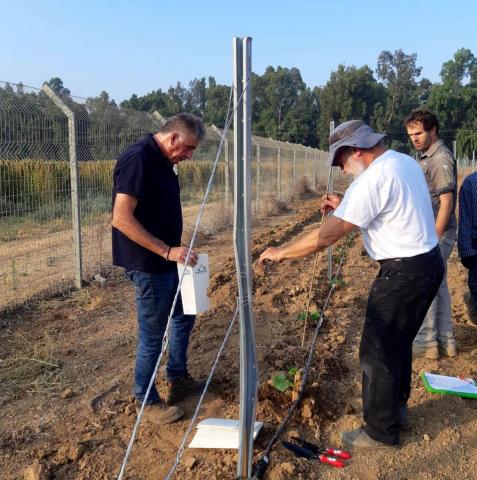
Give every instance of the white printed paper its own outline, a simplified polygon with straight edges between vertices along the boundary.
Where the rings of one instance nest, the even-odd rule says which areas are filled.
[[[240,424],[238,420],[211,418],[199,422],[197,426],[197,431],[188,448],[215,448],[238,449],[239,445],[239,432]],[[253,439],[255,439],[263,425],[263,422],[254,422],[254,426]]]
[[[179,277],[180,279],[185,268],[185,272],[181,287],[181,294],[184,314],[199,314],[209,309],[209,300],[207,295],[207,291],[209,283],[209,267],[207,254],[199,254],[197,263],[195,267],[184,267],[184,265],[177,263]]]
[[[450,391],[458,393],[468,393],[477,394],[477,387],[473,381],[465,379],[461,379],[454,377],[440,375],[427,373],[424,374],[429,384],[432,388],[441,390]]]

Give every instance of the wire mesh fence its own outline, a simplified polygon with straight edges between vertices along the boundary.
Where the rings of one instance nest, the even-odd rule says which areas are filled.
[[[0,311],[36,297],[57,293],[103,273],[111,266],[110,226],[112,175],[116,159],[123,150],[143,137],[146,133],[157,131],[164,121],[159,112],[149,113],[120,108],[105,96],[86,99],[51,91],[46,85],[41,89],[0,82]],[[278,201],[287,202],[294,194],[299,183],[318,190],[327,179],[326,152],[299,145],[253,136],[253,212],[257,216],[270,214],[271,205]],[[183,205],[196,205],[202,200],[221,139],[222,131],[212,126],[191,161],[180,164],[178,170]],[[229,131],[220,157],[210,201],[221,209],[233,206],[233,134]]]

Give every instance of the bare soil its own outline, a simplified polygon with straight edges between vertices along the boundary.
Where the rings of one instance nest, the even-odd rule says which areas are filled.
[[[132,286],[120,274],[112,275],[103,286],[97,285],[5,314],[0,319],[0,478],[5,479],[116,479],[136,416],[131,389],[136,336],[136,323]],[[402,447],[395,451],[356,453],[344,470],[305,460],[298,460],[278,443],[272,452],[266,479],[340,479],[379,480],[477,479],[477,401],[427,393],[418,376],[422,370],[477,378],[477,327],[470,322],[462,297],[467,290],[466,273],[454,251],[449,262],[449,281],[459,356],[436,361],[421,359],[415,360],[410,405],[412,430],[402,435]],[[275,373],[303,367],[312,332],[309,325],[305,348],[301,347],[303,322],[296,317],[305,307],[314,259],[310,258],[261,267],[257,257],[266,246],[281,243],[316,226],[320,220],[317,199],[307,199],[278,216],[272,216],[255,224],[253,238],[254,304],[260,387],[257,418],[266,424],[254,445],[257,458],[292,403],[292,390],[282,394],[268,382]],[[283,438],[299,434],[308,440],[330,446],[339,446],[339,432],[361,425],[358,349],[368,290],[379,266],[362,252],[359,235],[351,246],[343,271],[344,284],[335,291],[320,332],[304,400]],[[200,251],[209,254],[211,267],[210,310],[198,318],[190,345],[189,370],[196,377],[207,376],[235,309],[237,290],[231,230],[202,235]],[[129,480],[163,479],[172,464],[195,407],[195,398],[181,402],[186,414],[182,421],[159,428],[142,423],[132,453],[126,475]],[[199,417],[239,418],[239,344],[236,324]],[[187,450],[174,478],[213,479],[236,478],[236,450]],[[318,256],[317,275],[312,298],[312,310],[320,310],[329,289],[326,279],[325,253]],[[161,371],[159,383],[164,388]]]

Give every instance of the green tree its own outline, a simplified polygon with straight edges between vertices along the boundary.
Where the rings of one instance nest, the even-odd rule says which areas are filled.
[[[402,125],[403,118],[407,116],[411,110],[419,105],[419,97],[420,91],[417,79],[420,76],[422,68],[416,65],[417,57],[415,53],[408,55],[400,49],[392,53],[389,51],[382,51],[378,57],[377,68],[377,77],[382,81],[388,92],[385,108],[381,110],[378,125],[379,129],[389,132],[388,138],[391,148],[402,151],[409,151],[409,143]]]
[[[255,134],[284,141],[313,143],[315,128],[318,115],[318,108],[315,98],[302,79],[300,72],[296,67],[290,69],[279,66],[276,70],[270,65],[262,76],[252,74],[252,94],[253,98],[252,107],[253,130]]]
[[[386,97],[386,91],[383,85],[377,82],[371,69],[366,65],[359,68],[354,66],[348,67],[339,65],[336,71],[332,72],[330,78],[324,87],[315,89],[316,96],[320,99],[320,117],[318,127],[318,133],[321,148],[328,148],[329,125],[332,120],[337,124],[352,119],[361,119],[370,124],[374,124],[377,109],[385,103]]]
[[[60,95],[66,96],[70,96],[71,93],[69,89],[65,87],[64,86],[62,79],[58,77],[54,77],[49,80],[49,81],[45,82],[54,92]]]
[[[441,126],[441,132],[449,144],[454,138],[457,142],[457,151],[459,155],[470,156],[477,146],[477,60],[474,55],[469,49],[461,48],[454,55],[452,59],[444,63],[441,70],[442,83],[433,86],[427,104],[428,108],[438,116]]]

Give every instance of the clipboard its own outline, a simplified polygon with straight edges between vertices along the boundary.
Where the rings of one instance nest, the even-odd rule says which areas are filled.
[[[455,377],[440,375],[423,372],[421,378],[427,391],[437,394],[457,396],[467,398],[477,399],[477,384],[471,379],[463,379]]]

